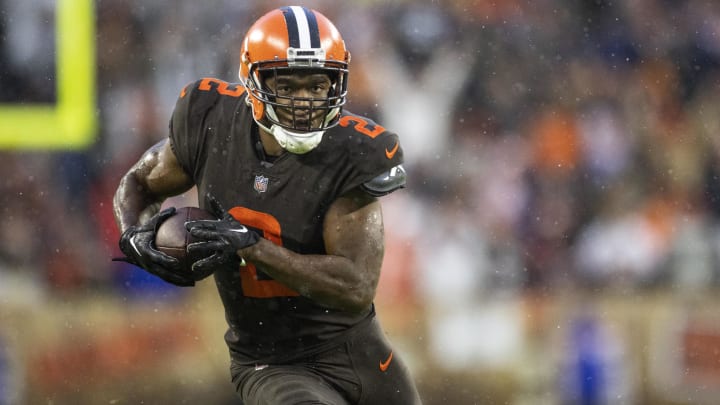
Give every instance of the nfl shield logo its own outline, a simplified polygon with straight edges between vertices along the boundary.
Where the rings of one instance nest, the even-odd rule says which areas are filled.
[[[262,192],[266,192],[268,184],[268,178],[262,175],[257,175],[255,176],[254,185],[254,189],[259,192],[262,193]]]

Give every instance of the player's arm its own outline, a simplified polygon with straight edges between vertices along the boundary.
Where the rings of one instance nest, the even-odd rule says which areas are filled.
[[[325,306],[348,311],[359,312],[367,309],[374,299],[384,252],[382,211],[379,201],[362,190],[357,189],[335,200],[324,218],[324,237],[327,255],[302,255],[279,246],[265,239],[250,247],[239,251],[239,255],[252,262],[261,264],[263,270],[278,281]]]
[[[287,249],[259,236],[237,221],[218,204],[217,200],[209,196],[209,205],[216,216],[223,219],[216,221],[190,221],[186,225],[193,235],[202,241],[188,245],[190,251],[214,252],[213,256],[194,263],[193,272],[204,273],[203,268],[218,265],[227,259],[240,257],[252,262],[277,281],[324,306],[354,312],[361,312],[370,306],[374,298],[384,251],[382,214],[380,204],[377,199],[361,189],[357,188],[336,200],[325,215],[323,231],[326,255],[303,255]]]
[[[181,167],[171,147],[169,137],[149,148],[122,178],[114,197],[114,212],[117,225],[122,233],[129,227],[144,222],[157,213],[163,201],[168,197],[179,194],[190,189],[194,184],[192,179]]]
[[[196,282],[192,275],[181,273],[178,260],[157,250],[154,245],[155,235],[160,224],[166,219],[174,214],[174,207],[158,212],[164,199],[187,190],[193,185],[192,179],[187,175],[179,164],[170,146],[169,140],[164,140],[149,148],[140,159],[122,178],[114,198],[114,212],[117,223],[122,233],[119,243],[120,249],[125,255],[121,260],[134,264],[170,283],[180,286],[192,286]]]
[[[264,239],[257,244],[239,252],[241,256],[256,263],[260,263],[265,271],[278,281],[323,305],[339,309],[359,312],[368,308],[374,299],[384,252],[383,229],[381,206],[378,200],[361,190],[355,190],[335,200],[324,218],[324,238],[327,255],[300,255]]]

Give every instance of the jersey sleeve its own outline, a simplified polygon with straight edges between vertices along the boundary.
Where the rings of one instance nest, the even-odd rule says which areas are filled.
[[[356,116],[346,116],[341,123],[345,123],[347,127],[354,130],[349,153],[351,166],[350,174],[342,192],[347,192],[368,182],[375,181],[384,174],[392,172],[394,168],[402,165],[404,157],[399,135],[384,128],[378,124],[367,118]],[[388,190],[380,195],[394,191],[398,187]]]
[[[172,148],[181,166],[193,179],[197,181],[205,163],[204,155],[205,151],[205,131],[203,131],[202,125],[211,108],[217,101],[214,92],[200,91],[199,87],[203,80],[199,80],[185,86],[177,99],[169,125],[169,135]]]

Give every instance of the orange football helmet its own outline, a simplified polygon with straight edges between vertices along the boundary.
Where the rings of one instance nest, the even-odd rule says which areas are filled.
[[[247,32],[241,47],[239,77],[247,90],[248,102],[252,108],[255,121],[264,129],[273,134],[283,147],[295,153],[304,153],[317,146],[325,130],[337,124],[341,110],[346,101],[350,55],[340,34],[332,22],[319,12],[304,7],[290,6],[276,9],[259,18]],[[317,98],[278,95],[263,82],[273,75],[293,73],[300,69],[326,73],[333,83],[327,97]],[[322,123],[296,123],[296,112],[301,109],[313,116],[322,111]],[[291,124],[280,122],[276,112],[277,108],[289,109],[293,118]]]

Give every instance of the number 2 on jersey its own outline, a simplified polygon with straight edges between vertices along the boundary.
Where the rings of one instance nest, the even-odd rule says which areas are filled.
[[[385,131],[385,128],[377,124],[373,125],[369,123],[364,119],[359,117],[347,115],[341,117],[338,124],[342,127],[348,127],[351,123],[355,124],[353,128],[358,132],[362,134],[366,135],[374,139],[376,137]]]
[[[243,294],[248,297],[261,298],[267,298],[287,296],[299,296],[297,292],[282,284],[272,279],[266,280],[259,279],[257,269],[252,263],[248,262],[246,266],[240,267]],[[242,207],[234,207],[228,211],[235,219],[247,226],[262,230],[263,237],[282,247],[281,230],[280,225],[276,218],[271,215]]]

